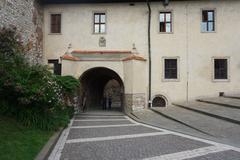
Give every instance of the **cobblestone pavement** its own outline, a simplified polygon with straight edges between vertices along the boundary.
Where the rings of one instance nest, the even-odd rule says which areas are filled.
[[[154,159],[165,160],[240,160],[240,148],[233,147],[228,145],[225,145],[211,141],[202,139],[187,135],[151,126],[137,122],[124,115],[94,114],[81,114],[76,116],[71,122],[68,128],[64,130],[60,138],[50,156],[48,160],[102,160],[100,159],[109,160],[145,159],[148,160]]]

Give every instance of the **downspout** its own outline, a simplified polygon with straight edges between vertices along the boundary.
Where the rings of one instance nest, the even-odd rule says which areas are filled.
[[[188,5],[189,5],[187,1],[186,10],[186,55],[187,59],[186,57],[187,63],[187,77],[186,92],[186,100],[188,103],[189,99],[189,29],[188,22],[189,24],[188,20],[189,22],[188,17]]]
[[[150,109],[152,101],[151,98],[151,8],[149,0],[145,1],[147,2],[148,10],[148,52],[149,68],[149,86],[148,90],[149,88],[148,93],[149,91],[148,96],[148,106]]]

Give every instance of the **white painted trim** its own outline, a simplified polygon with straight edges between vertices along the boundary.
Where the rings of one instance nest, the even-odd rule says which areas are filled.
[[[96,122],[103,121],[127,121],[127,119],[90,119],[76,120],[76,119],[73,121],[77,121],[82,122],[80,121],[85,122],[93,122],[98,121]]]
[[[92,126],[72,126],[71,129],[85,129],[90,128],[88,129],[95,128],[108,128],[117,127],[121,127],[136,126],[140,126],[140,124],[124,124],[122,125],[106,125]]]
[[[143,125],[143,126],[151,128],[165,132],[169,134],[175,135],[190,139],[206,143],[217,146],[222,147],[226,147],[230,150],[234,150],[235,151],[240,152],[240,148],[239,148],[232,146],[220,143],[205,139],[196,137],[189,135],[181,133],[168,130],[161,128],[156,127],[149,125],[136,122],[139,124]]]
[[[107,118],[109,117],[113,117],[122,118],[126,116],[100,116],[102,115],[96,116],[90,116],[86,115],[82,116],[83,115],[77,115],[76,117],[75,115],[75,119],[77,116],[77,118],[81,117],[82,118],[94,118],[107,117]]]
[[[228,150],[230,149],[223,147],[209,146],[211,147],[205,147],[192,150],[190,150],[174,153],[158,156],[150,158],[143,159],[146,160],[182,160],[186,159],[191,158],[202,156],[212,153],[215,153]]]
[[[125,139],[132,138],[147,137],[152,136],[165,135],[169,133],[163,132],[153,132],[151,133],[137,134],[127,135],[113,136],[103,137],[91,138],[87,138],[77,139],[67,140],[66,143],[77,143],[90,142],[105,141],[110,140],[114,140]]]
[[[69,128],[67,128],[63,131],[54,148],[48,159],[49,160],[60,160],[61,154],[65,144],[67,140],[68,134],[69,136],[70,127],[72,126],[73,120],[74,119],[72,119],[68,127]]]

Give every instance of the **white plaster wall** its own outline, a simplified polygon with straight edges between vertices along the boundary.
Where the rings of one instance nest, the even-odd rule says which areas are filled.
[[[45,8],[45,16],[44,14],[45,22],[45,51],[46,55],[45,59],[53,58],[57,58],[65,52],[70,42],[74,49],[89,50],[132,50],[132,44],[135,43],[140,52],[146,54],[147,52],[147,45],[145,40],[147,36],[147,10],[145,4],[138,4],[135,6],[129,6],[127,2],[122,4],[113,5],[111,4],[92,4],[48,5]],[[93,34],[93,12],[106,12],[107,16],[107,34]],[[50,13],[62,13],[62,33],[58,35],[49,34],[50,30]],[[104,36],[106,39],[106,47],[104,48],[98,46],[100,36]]]
[[[191,99],[201,96],[217,96],[219,91],[232,92],[240,91],[240,46],[239,44],[240,34],[239,30],[240,26],[239,16],[240,18],[240,1],[228,0],[212,1],[208,1],[180,1],[182,2],[171,1],[169,6],[163,8],[162,3],[152,3],[152,63],[152,95],[158,94],[162,94],[167,97],[170,102]],[[69,43],[73,43],[73,49],[92,50],[130,50],[134,42],[137,48],[140,53],[147,57],[147,8],[145,3],[136,3],[135,7],[123,3],[121,4],[101,4],[49,5],[45,7],[45,48],[46,60],[52,58],[59,58],[66,50]],[[230,81],[226,82],[212,82],[212,75],[213,69],[212,58],[213,56],[220,57],[230,57]],[[179,57],[180,61],[180,76],[179,81],[173,82],[163,82],[163,68],[162,57]],[[201,33],[200,27],[201,19],[201,9],[216,9],[216,33]],[[103,35],[96,35],[92,34],[92,24],[93,18],[92,16],[94,11],[106,11],[107,15],[107,33]],[[158,32],[159,23],[158,19],[160,11],[169,11],[173,11],[173,33],[169,34],[162,34]],[[62,12],[62,35],[49,35],[49,14]],[[119,72],[120,76],[139,73],[137,71],[132,71],[128,70],[127,65],[122,66],[113,62],[106,63],[108,67],[116,69],[117,73]],[[80,71],[98,64],[91,64],[87,62],[81,62],[74,74],[79,75],[84,72]],[[142,80],[135,80],[134,85],[135,89],[143,87],[148,87],[148,74],[146,71],[146,80],[142,86]],[[104,48],[98,47],[98,41],[100,36],[105,36],[108,45]],[[72,73],[66,69],[63,74]],[[130,85],[130,79],[128,79],[125,83]],[[129,87],[129,93],[134,88]]]
[[[124,77],[125,93],[128,94],[132,94],[133,92],[133,81],[132,83],[133,79],[133,74],[134,76],[133,69],[133,61],[126,61],[122,64],[124,64]]]
[[[91,61],[75,61],[63,60],[62,63],[62,75],[71,75],[79,79],[82,74],[90,69],[95,68],[102,67],[110,69],[117,73],[124,83],[124,82],[123,63],[120,61],[107,61],[109,62],[103,61],[94,61],[94,63]]]

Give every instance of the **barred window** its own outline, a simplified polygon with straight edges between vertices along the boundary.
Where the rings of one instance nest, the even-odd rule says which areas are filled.
[[[167,79],[176,79],[178,78],[177,59],[165,59],[164,62],[164,68],[165,66],[164,71],[164,78]]]
[[[219,79],[228,79],[228,60],[226,59],[214,59],[214,79],[218,80]]]

